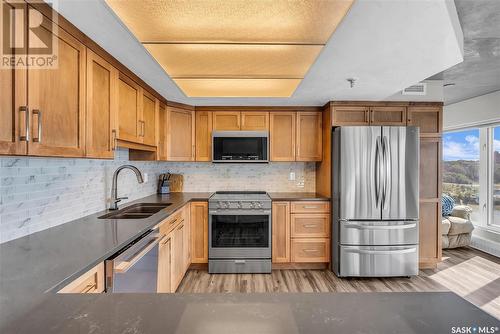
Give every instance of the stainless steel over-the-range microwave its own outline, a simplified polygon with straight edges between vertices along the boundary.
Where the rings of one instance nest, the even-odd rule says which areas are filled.
[[[267,131],[214,131],[212,134],[212,162],[257,162],[265,163],[269,161],[269,140]]]

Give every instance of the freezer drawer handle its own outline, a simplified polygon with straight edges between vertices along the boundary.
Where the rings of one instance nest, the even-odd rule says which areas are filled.
[[[400,225],[390,225],[382,226],[368,225],[364,225],[352,223],[344,223],[348,229],[349,228],[367,229],[378,230],[392,230],[409,229],[414,228],[418,225],[415,223]]]
[[[247,262],[244,260],[235,260],[234,263],[237,264],[244,264]]]
[[[380,251],[374,250],[353,249],[345,249],[345,251],[352,253],[368,254],[377,255],[384,255],[405,254],[412,253],[416,252],[416,248],[407,248],[409,249],[389,250],[378,250]]]
[[[163,236],[155,238],[140,250],[137,252],[130,258],[124,261],[118,262],[113,270],[118,273],[125,273],[136,263],[146,254],[157,245],[163,241],[163,240],[168,236],[164,235]]]

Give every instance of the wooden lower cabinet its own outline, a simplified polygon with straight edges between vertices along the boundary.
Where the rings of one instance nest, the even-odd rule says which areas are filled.
[[[203,264],[208,263],[208,202],[191,202],[191,215],[190,219],[191,237],[191,262],[194,263]]]
[[[104,280],[104,263],[99,263],[98,265],[91,269],[69,284],[57,292],[59,293],[100,293],[104,292],[105,287]]]
[[[174,213],[168,218],[160,224],[159,228],[160,234],[164,235],[159,247],[158,268],[158,292],[175,292],[182,280],[191,263],[191,205],[192,204],[188,203]]]
[[[286,263],[290,262],[290,202],[273,202],[272,207],[272,263]]]
[[[330,258],[330,238],[293,238],[291,245],[291,262],[329,262]]]
[[[291,214],[291,238],[310,237],[319,237],[328,238],[330,235],[330,214]]]
[[[172,280],[171,276],[172,264],[172,239],[170,235],[168,235],[161,241],[159,245],[158,266],[158,277],[157,292],[162,293],[168,293],[172,292]]]
[[[290,202],[285,201],[281,202],[273,202],[272,211],[272,262],[277,264],[282,263],[326,263],[330,261],[330,206],[328,201],[296,201]]]

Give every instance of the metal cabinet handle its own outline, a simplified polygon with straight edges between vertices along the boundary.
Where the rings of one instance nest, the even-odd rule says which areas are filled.
[[[310,253],[315,252],[319,252],[319,250],[313,249],[303,249],[303,252]]]
[[[37,137],[33,137],[32,141],[35,142],[41,143],[42,137],[41,139],[42,131],[42,114],[41,110],[35,109],[33,109],[32,114],[33,119],[36,114],[37,118]]]
[[[304,205],[303,208],[306,209],[315,209],[319,207],[315,205],[314,205]]]
[[[116,142],[117,138],[116,131],[114,128],[111,132],[111,149],[112,151],[116,150],[116,145],[117,147]]]
[[[28,106],[20,106],[19,109],[19,119],[20,133],[19,140],[28,142],[29,140],[29,110]],[[21,135],[22,131],[22,127],[21,125],[23,120],[25,125],[24,130],[24,135]],[[24,119],[23,118],[22,120],[22,114],[24,114]]]
[[[318,227],[317,226],[317,224],[304,224],[303,227],[308,228]]]
[[[141,121],[142,127],[142,135],[144,138],[145,134],[145,122],[143,121]]]

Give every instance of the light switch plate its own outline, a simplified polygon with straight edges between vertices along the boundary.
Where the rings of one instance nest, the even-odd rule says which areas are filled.
[[[290,181],[294,181],[296,178],[296,176],[295,172],[291,172],[290,171],[288,180]]]

